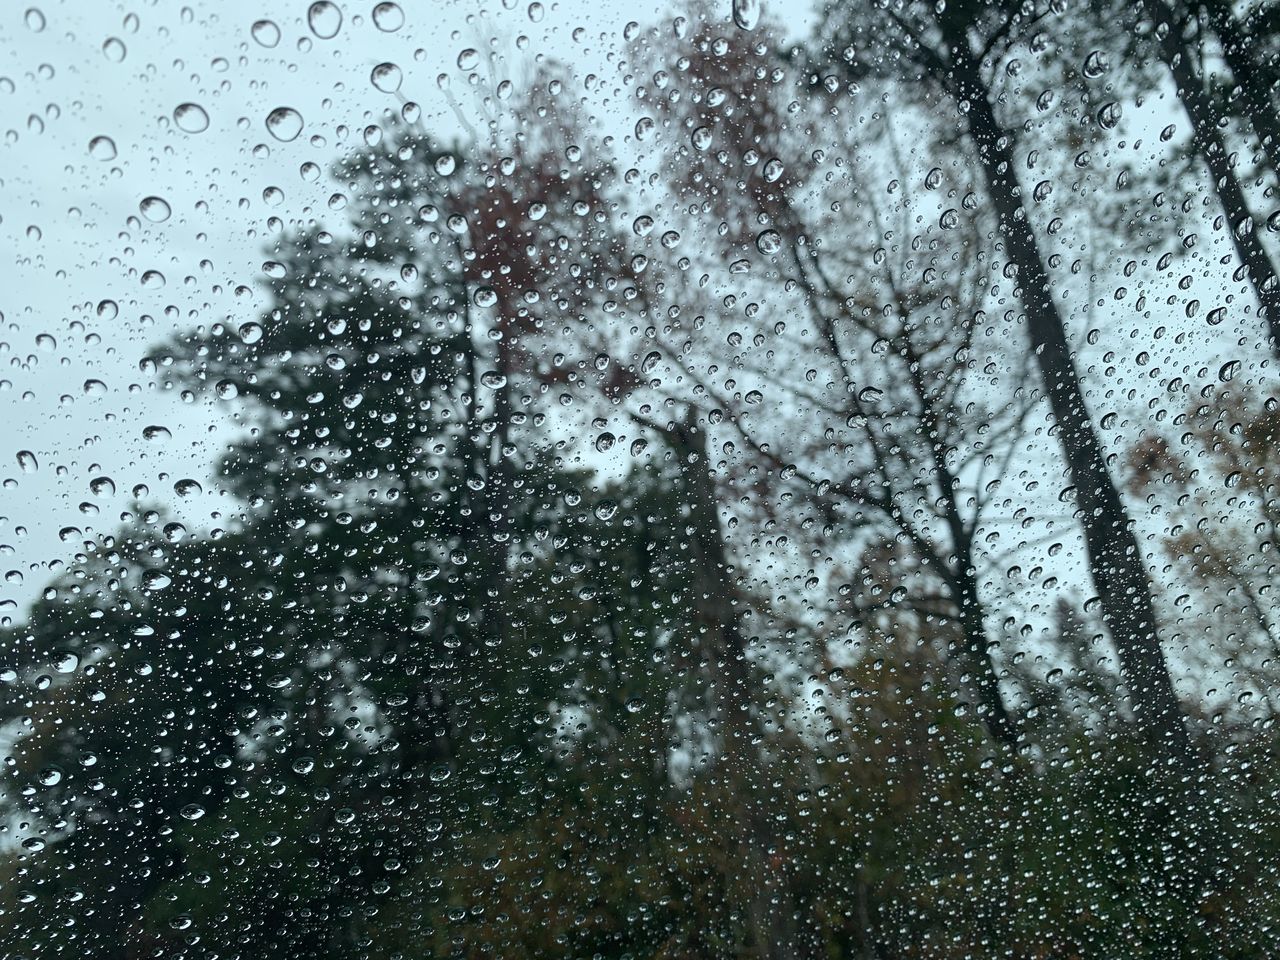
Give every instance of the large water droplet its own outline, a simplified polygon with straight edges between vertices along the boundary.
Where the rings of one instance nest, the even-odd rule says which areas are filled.
[[[151,196],[143,199],[139,206],[140,212],[144,218],[153,223],[160,223],[169,219],[171,215],[171,208],[167,201],[159,197]]]
[[[101,161],[109,161],[115,159],[117,155],[117,149],[113,140],[107,136],[96,136],[89,141],[89,154],[95,159]]]
[[[732,16],[736,25],[743,30],[753,30],[758,24],[762,10],[762,0],[733,0],[732,7]]]
[[[281,38],[280,28],[272,21],[264,19],[255,22],[251,28],[251,34],[256,42],[267,48],[273,48],[278,44]]]
[[[17,453],[17,462],[23,473],[35,473],[39,468],[38,460],[33,452],[28,450],[22,450]]]
[[[374,67],[371,73],[371,83],[379,91],[390,94],[399,90],[403,77],[401,69],[395,64],[390,62],[384,62]]]
[[[102,47],[103,53],[107,59],[115,63],[119,63],[123,61],[127,54],[127,49],[124,43],[118,38],[111,37],[104,42]]]
[[[756,245],[758,250],[763,254],[770,255],[777,253],[782,247],[782,242],[780,234],[774,230],[764,230],[756,237]]]
[[[378,29],[384,32],[393,32],[399,29],[404,23],[405,17],[402,9],[395,2],[380,2],[373,8],[372,15],[373,22]]]
[[[328,0],[318,0],[309,7],[307,17],[308,24],[312,32],[320,39],[332,39],[337,35],[341,28],[343,18],[340,9],[333,3]]]
[[[210,124],[207,112],[198,104],[187,102],[176,107],[173,113],[174,124],[185,133],[196,134],[206,131]]]
[[[287,107],[278,107],[270,112],[266,119],[266,127],[273,137],[282,142],[289,142],[297,138],[303,129],[304,121],[300,114],[294,109]]]

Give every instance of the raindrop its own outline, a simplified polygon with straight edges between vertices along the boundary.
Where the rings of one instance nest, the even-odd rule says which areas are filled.
[[[273,21],[264,19],[255,22],[251,28],[251,34],[255,41],[265,48],[273,48],[278,44],[281,38],[281,32],[279,28]]]
[[[481,374],[480,379],[481,384],[490,389],[497,389],[506,385],[508,379],[504,375],[497,371],[487,371]]]
[[[152,442],[167,442],[172,436],[170,429],[160,425],[150,425],[143,428],[142,433],[143,438]]]
[[[17,453],[17,462],[22,472],[30,474],[36,472],[39,467],[38,461],[34,453],[28,450],[22,450]]]
[[[307,17],[308,24],[311,30],[318,38],[327,40],[335,37],[341,29],[342,21],[342,13],[336,5],[328,0],[318,0],[309,7]]]
[[[497,303],[498,299],[497,295],[492,287],[484,286],[478,288],[473,296],[473,301],[477,307],[492,307]]]
[[[107,136],[96,136],[89,141],[89,153],[95,160],[106,161],[114,160],[117,156],[117,149],[113,140]]]
[[[655,121],[650,117],[646,116],[639,119],[636,124],[634,132],[637,140],[644,141],[650,137],[656,128]]]
[[[198,804],[192,803],[181,807],[180,814],[185,820],[194,821],[201,819],[205,814],[205,809]]]
[[[199,482],[193,479],[187,478],[175,482],[173,489],[180,496],[185,498],[196,496],[202,493],[203,489]]]
[[[467,48],[458,55],[456,63],[459,68],[463,70],[473,70],[479,65],[480,57],[478,51],[472,48]]]
[[[89,481],[89,490],[96,496],[111,496],[115,494],[117,488],[112,478],[105,476],[100,476]]]
[[[1086,77],[1090,79],[1096,79],[1102,76],[1107,70],[1109,66],[1108,58],[1105,53],[1099,50],[1095,50],[1088,55],[1083,66],[1083,72]]]
[[[959,213],[956,209],[952,208],[944,211],[939,220],[939,224],[942,229],[950,230],[955,228],[959,225],[960,219]]]
[[[86,396],[95,397],[100,397],[104,396],[108,393],[108,389],[106,385],[102,380],[96,379],[86,379],[82,385],[83,392]]]
[[[384,32],[394,32],[404,25],[405,17],[403,11],[395,2],[380,2],[373,8],[372,15],[373,22],[378,29]]]
[[[300,114],[294,109],[287,107],[278,107],[270,112],[266,119],[266,127],[273,137],[282,142],[289,142],[297,138],[302,130],[304,122]]]
[[[756,242],[757,249],[762,253],[768,255],[776,254],[782,248],[782,240],[780,235],[776,230],[763,230],[757,237]]]
[[[223,400],[230,400],[236,398],[239,392],[237,386],[233,381],[224,379],[218,382],[215,387],[216,395]]]
[[[156,570],[145,571],[141,578],[141,584],[144,589],[155,591],[163,590],[172,584],[172,578],[162,571]]]
[[[176,126],[181,130],[190,134],[197,134],[206,131],[210,124],[207,112],[198,104],[187,102],[176,107],[173,113],[173,119]]]
[[[153,223],[161,223],[168,220],[171,215],[171,207],[164,199],[154,196],[150,196],[143,199],[139,206],[140,212],[144,218]]]
[[[111,37],[104,42],[102,48],[103,52],[107,59],[115,63],[120,63],[125,59],[127,52],[125,44],[117,38]]]
[[[259,324],[255,322],[246,322],[239,327],[238,334],[242,342],[248,345],[254,344],[260,341],[264,334],[264,328]]]
[[[65,651],[57,651],[54,656],[53,667],[56,672],[63,674],[69,674],[75,672],[80,663],[80,658],[75,652]]]
[[[390,94],[394,93],[399,90],[403,79],[401,70],[395,63],[385,62],[374,67],[371,73],[371,83],[379,91]]]
[[[780,179],[784,171],[784,165],[781,160],[775,157],[767,161],[762,171],[765,180],[769,182],[775,182]]]
[[[36,8],[29,8],[25,13],[25,22],[28,28],[34,32],[40,32],[44,30],[46,26],[46,19],[43,12]]]
[[[753,30],[758,24],[762,10],[762,0],[733,0],[732,7],[732,15],[735,25],[744,30]]]

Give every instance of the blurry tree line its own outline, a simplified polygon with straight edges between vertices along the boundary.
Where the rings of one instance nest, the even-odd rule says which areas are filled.
[[[349,200],[347,223],[302,225],[271,251],[270,305],[261,316],[206,323],[155,347],[146,369],[244,411],[244,434],[222,457],[218,482],[236,504],[205,532],[139,502],[114,534],[85,541],[72,566],[3,638],[6,847],[0,880],[7,957],[506,957],[660,958],[1257,957],[1277,952],[1276,614],[1270,609],[1276,539],[1277,416],[1269,355],[1280,349],[1280,289],[1265,231],[1276,185],[1276,11],[1266,4],[832,2],[799,45],[742,0],[635,29],[620,53],[634,135],[623,146],[592,135],[593,116],[553,66],[487,100],[473,142],[447,143],[405,118],[387,117],[380,142],[338,158],[331,175]],[[1160,374],[1160,412],[1129,420],[1088,352],[1164,335],[1156,279],[1178,275],[1237,292],[1215,305],[1164,304],[1190,324],[1239,323],[1250,364],[1203,356]],[[1122,159],[1123,105],[1172,90],[1168,164]],[[1094,290],[1113,247],[1132,292]]]

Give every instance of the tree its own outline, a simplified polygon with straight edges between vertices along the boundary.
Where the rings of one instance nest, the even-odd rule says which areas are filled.
[[[917,78],[954,105],[969,138],[998,227],[997,251],[1003,254],[1014,277],[1022,312],[1016,319],[1022,323],[1048,399],[1085,540],[1091,579],[1136,707],[1139,729],[1152,745],[1194,768],[1194,755],[1159,640],[1149,580],[1128,512],[1109,470],[1109,462],[1095,431],[1061,312],[1056,303],[1030,212],[1024,207],[1015,134],[997,115],[998,96],[984,74],[993,52],[1025,24],[1026,18],[1016,11],[959,2],[937,10],[916,4],[900,12],[894,9],[860,11],[838,4],[828,13],[818,55],[832,69],[854,79],[870,68],[862,37],[869,29],[890,46],[897,76]]]

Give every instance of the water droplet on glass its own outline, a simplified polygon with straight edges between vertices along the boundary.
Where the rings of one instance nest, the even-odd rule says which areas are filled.
[[[115,159],[117,155],[117,149],[113,140],[107,136],[96,136],[89,141],[89,154],[95,159],[101,161],[109,161]]]
[[[86,396],[93,397],[100,397],[104,396],[108,393],[108,389],[105,383],[99,379],[86,379],[82,385],[83,392]]]
[[[54,656],[53,663],[53,667],[56,672],[63,674],[69,674],[75,672],[79,665],[80,659],[76,653],[69,651],[57,651]]]
[[[282,142],[289,142],[297,138],[303,129],[304,121],[300,114],[294,109],[287,107],[278,107],[270,112],[266,119],[266,127],[273,137]]]
[[[181,807],[180,814],[185,820],[194,821],[201,819],[205,814],[205,809],[198,804],[192,803]]]
[[[259,324],[255,322],[246,322],[239,327],[238,334],[242,342],[249,345],[255,344],[261,340],[264,334],[264,328]]]
[[[460,52],[456,62],[458,67],[463,70],[473,70],[479,65],[480,57],[478,51],[472,48],[468,48]]]
[[[142,433],[143,438],[149,441],[161,443],[170,439],[172,435],[169,429],[160,425],[150,425],[143,428]]]
[[[373,7],[372,16],[373,22],[378,29],[384,32],[394,32],[404,25],[405,17],[403,11],[395,2],[380,2]]]
[[[255,41],[265,48],[273,48],[278,44],[281,38],[281,32],[278,26],[272,21],[264,19],[255,22],[251,28],[251,34]]]
[[[395,64],[390,62],[383,62],[374,67],[371,73],[371,83],[379,91],[390,94],[399,90],[403,78],[401,69]]]
[[[646,116],[639,119],[636,124],[634,130],[636,139],[640,141],[645,141],[651,136],[656,127],[655,121],[650,117]]]
[[[175,482],[173,489],[180,496],[185,498],[196,496],[202,493],[203,489],[200,483],[193,479],[187,478]]]
[[[123,61],[127,54],[127,49],[124,43],[118,38],[112,37],[103,42],[102,50],[107,59],[115,63],[119,63]]]
[[[24,450],[17,453],[17,463],[22,472],[30,474],[35,472],[39,469],[38,461],[34,453],[28,450]]]
[[[34,32],[40,32],[44,30],[46,26],[46,20],[44,14],[38,8],[29,8],[25,13],[24,19],[28,28]]]
[[[766,162],[762,170],[763,175],[766,181],[771,182],[775,182],[780,179],[783,174],[785,168],[783,163],[780,159],[775,157]]]
[[[141,583],[144,589],[155,591],[163,590],[172,584],[172,578],[163,571],[155,570],[145,571],[141,578]]]
[[[758,24],[762,11],[762,0],[732,0],[732,15],[735,25],[744,30],[753,30]]]
[[[1086,77],[1090,79],[1096,79],[1100,77],[1107,71],[1109,64],[1108,59],[1105,53],[1099,50],[1095,50],[1088,55],[1083,66],[1083,72]]]
[[[160,223],[168,220],[171,215],[170,205],[160,197],[151,196],[143,199],[139,205],[140,212],[144,218],[153,223]]]
[[[117,489],[115,483],[110,477],[102,476],[90,480],[89,484],[89,488],[92,494],[96,496],[110,496],[115,494]]]
[[[210,124],[207,112],[198,104],[187,102],[176,107],[173,113],[174,124],[181,130],[190,134],[197,134],[206,131]]]
[[[762,253],[768,255],[776,254],[781,249],[782,241],[780,234],[777,231],[769,229],[761,232],[756,239],[756,245],[758,250]]]
[[[948,209],[940,216],[939,223],[940,227],[944,229],[953,229],[958,226],[960,219],[959,212],[955,209]]]
[[[308,24],[312,32],[320,39],[332,39],[337,35],[341,28],[343,18],[340,9],[333,3],[328,0],[318,0],[309,7],[307,15]]]

